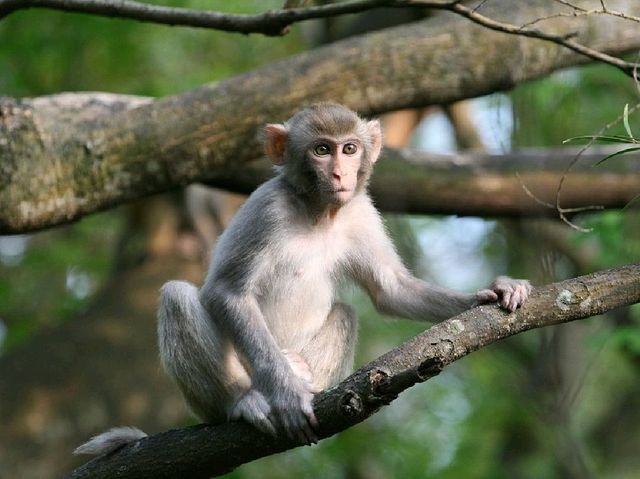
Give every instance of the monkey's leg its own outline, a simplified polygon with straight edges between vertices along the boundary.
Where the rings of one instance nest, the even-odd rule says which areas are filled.
[[[250,379],[230,343],[222,337],[210,316],[199,301],[197,288],[192,284],[182,281],[172,281],[163,285],[158,316],[158,338],[161,361],[166,371],[178,385],[192,411],[202,420],[213,423],[226,421],[228,408],[252,385]]]
[[[282,352],[289,364],[295,375],[307,382],[307,383],[312,384],[313,382],[313,374],[305,358],[299,354],[291,350],[283,349]]]
[[[317,334],[301,349],[300,354],[307,362],[312,373],[313,384],[321,390],[337,382],[347,376],[351,371],[353,366],[355,347],[357,336],[357,316],[354,309],[349,305],[341,303],[334,303],[325,323]]]

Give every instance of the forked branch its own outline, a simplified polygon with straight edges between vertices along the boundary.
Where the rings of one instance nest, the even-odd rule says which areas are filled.
[[[444,367],[472,352],[499,340],[527,330],[567,322],[601,314],[612,309],[640,302],[640,263],[547,285],[534,290],[526,305],[515,313],[509,314],[493,306],[481,306],[436,325],[360,369],[340,384],[319,394],[314,401],[315,412],[320,423],[319,438],[327,438],[364,420],[392,401],[404,390],[437,375]],[[221,475],[247,462],[300,446],[296,442],[283,438],[274,439],[258,432],[247,424],[235,422],[215,426],[203,425],[164,432],[141,440],[109,455],[99,457],[70,473],[67,479],[126,477],[130,479],[188,477],[196,479]]]

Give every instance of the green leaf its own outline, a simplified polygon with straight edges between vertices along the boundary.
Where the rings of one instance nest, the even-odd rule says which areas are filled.
[[[634,138],[630,128],[629,119],[629,107],[628,103],[626,103],[624,108],[623,117],[623,121],[624,127],[629,137],[635,142],[635,138]]]
[[[633,139],[628,137],[617,135],[594,135],[590,136],[579,136],[570,138],[563,141],[563,143],[567,143],[577,141],[585,141],[585,140],[598,142],[599,143],[609,143],[628,144],[632,144],[634,143]]]
[[[640,147],[631,147],[623,150],[618,151],[607,156],[595,163],[593,166],[597,166],[606,161],[614,157],[627,153],[640,150]]]

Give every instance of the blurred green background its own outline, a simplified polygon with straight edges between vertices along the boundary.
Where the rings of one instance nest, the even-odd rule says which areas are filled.
[[[631,308],[572,324],[526,333],[479,351],[446,369],[439,377],[411,389],[370,420],[316,446],[302,448],[247,464],[225,477],[428,478],[640,478],[640,308]],[[67,91],[101,91],[154,96],[171,95],[242,72],[313,46],[309,34],[296,26],[286,38],[269,38],[154,25],[41,10],[16,13],[0,22],[0,96],[31,97]],[[505,273],[540,284],[638,260],[640,249],[638,209],[631,205],[624,210],[585,215],[575,220],[593,231],[584,234],[554,222],[527,220],[493,221],[451,218],[387,217],[404,259],[423,276],[467,291],[486,285],[495,275]],[[122,241],[130,224],[126,206],[31,236],[0,237],[0,326],[3,333],[1,347],[4,355],[22,349],[38,331],[56,327],[83,314],[110,283],[123,248],[139,252],[143,239]],[[594,133],[621,113],[625,104],[638,102],[638,92],[631,81],[610,67],[595,66],[563,72],[473,104],[480,118],[493,118],[492,123],[478,121],[478,128],[488,133],[498,131],[501,149],[524,147],[558,147],[568,137]],[[357,304],[362,326],[356,366],[363,364],[424,329],[424,325],[379,317],[363,294],[349,291],[349,300]],[[237,12],[255,12],[281,7],[281,0],[232,2],[202,0],[154,2]],[[424,127],[413,140],[415,146],[428,145],[429,127]],[[624,133],[621,124],[611,132]]]

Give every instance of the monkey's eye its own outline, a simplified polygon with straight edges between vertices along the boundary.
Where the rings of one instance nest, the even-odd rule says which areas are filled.
[[[314,149],[314,153],[319,156],[325,156],[329,154],[330,154],[330,147],[326,144],[321,143],[321,144],[316,145]]]
[[[347,143],[349,144],[344,145],[343,149],[343,153],[348,154],[346,155],[351,155],[355,154],[358,148],[356,147],[358,146],[352,143]]]

